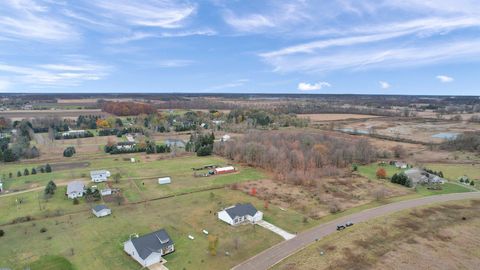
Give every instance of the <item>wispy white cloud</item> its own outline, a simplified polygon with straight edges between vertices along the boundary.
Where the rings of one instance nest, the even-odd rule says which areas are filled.
[[[385,81],[379,81],[380,88],[383,89],[389,89],[391,87],[390,83],[389,83]]]
[[[196,61],[181,59],[169,59],[167,60],[162,60],[152,61],[152,65],[156,66],[154,67],[167,68],[184,67],[192,65]]]
[[[439,75],[435,77],[441,82],[444,83],[449,83],[454,81],[454,78],[451,77],[446,75]]]
[[[60,41],[66,41],[76,39],[79,37],[78,32],[65,21],[45,6],[38,4],[37,1],[29,0],[9,0],[0,3],[0,10],[3,6],[4,11],[0,17],[0,35],[11,38],[32,40],[45,42]]]
[[[303,91],[311,91],[320,90],[323,88],[327,87],[331,87],[331,84],[327,82],[319,82],[311,84],[309,83],[302,82],[298,84],[298,90]]]
[[[106,41],[106,43],[111,44],[123,44],[136,41],[153,38],[173,38],[177,37],[200,36],[212,36],[217,34],[217,32],[213,30],[209,29],[205,29],[203,30],[196,30],[174,31],[157,33],[151,32],[135,32],[127,36],[116,38],[111,39]]]
[[[182,26],[185,20],[195,13],[197,8],[195,4],[184,2],[168,0],[162,0],[160,1],[154,0],[134,1],[122,0],[115,1],[101,0],[94,3],[96,6],[101,8],[106,12],[105,16],[119,20],[123,20],[130,24],[134,25],[150,27],[171,28],[178,28]]]
[[[224,17],[225,21],[230,25],[239,31],[252,32],[259,31],[257,30],[261,29],[270,28],[276,25],[268,18],[262,15],[258,14],[250,14],[246,16],[241,17],[234,14],[229,10]]]

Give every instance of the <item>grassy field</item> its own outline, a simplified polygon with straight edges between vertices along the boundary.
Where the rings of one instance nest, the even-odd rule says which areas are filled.
[[[404,169],[400,169],[395,167],[396,166],[385,164],[387,165],[378,165],[377,163],[373,163],[368,165],[362,166],[358,166],[358,172],[365,177],[374,180],[374,179],[378,179],[376,175],[377,170],[381,168],[385,169],[387,174],[388,178],[392,177],[395,173],[399,173],[403,171],[404,171]]]
[[[460,177],[465,175],[472,179],[480,179],[480,164],[471,165],[473,164],[447,164],[431,163],[429,164],[425,164],[425,168],[426,167],[435,171],[442,171],[446,179],[456,181]]]
[[[32,168],[45,165],[45,163],[31,164],[15,163],[17,164],[8,164],[0,168],[0,175],[8,175],[10,171],[14,174],[14,178],[4,181],[4,188],[7,189],[19,190],[42,186],[51,180],[58,182],[68,182],[75,179],[80,179],[89,180],[89,172],[92,170],[105,169],[110,171],[112,175],[118,172],[122,175],[122,180],[137,179],[145,180],[137,183],[146,187],[141,189],[145,191],[154,189],[155,195],[166,195],[171,193],[189,189],[193,189],[215,185],[259,179],[264,176],[255,169],[239,167],[239,172],[234,174],[230,174],[205,178],[194,178],[192,168],[209,164],[225,165],[229,163],[221,157],[202,157],[190,156],[186,157],[168,158],[169,154],[160,155],[129,155],[127,156],[111,155],[98,159],[83,159],[82,163],[88,163],[86,167],[68,169],[55,171],[48,173],[16,177],[16,171],[22,171],[26,168]],[[158,186],[156,179],[163,176],[172,176],[172,184],[168,186]],[[130,157],[135,157],[138,162],[134,163],[130,162]],[[68,166],[70,163],[66,162],[59,164],[65,164]],[[71,163],[76,163],[79,161],[76,160]]]
[[[91,161],[89,167],[85,168],[59,171],[51,173],[33,175],[7,180],[6,188],[33,186],[39,186],[38,190],[30,192],[14,194],[4,197],[0,196],[0,224],[12,221],[14,218],[24,216],[41,217],[58,213],[68,213],[88,209],[88,205],[81,200],[81,204],[73,206],[71,201],[64,196],[67,187],[59,185],[56,194],[47,202],[43,200],[43,187],[50,180],[54,180],[57,184],[67,182],[74,179],[82,179],[88,185],[94,185],[89,180],[89,171],[102,168],[110,170],[114,174],[119,171],[122,177],[119,183],[111,183],[116,188],[120,188],[127,201],[131,203],[161,197],[223,186],[229,184],[260,179],[264,177],[262,173],[252,168],[237,166],[239,171],[235,173],[205,177],[194,177],[192,168],[208,164],[227,164],[226,160],[218,157],[200,157],[192,156],[161,160],[154,160],[136,163],[131,163],[117,156],[106,159]],[[157,178],[169,175],[172,179],[172,183],[168,185],[158,185]],[[98,188],[102,188],[104,184],[97,184]],[[22,203],[18,203],[21,199]]]
[[[442,190],[435,190],[427,189],[427,187],[419,185],[416,189],[417,193],[423,196],[427,196],[443,194],[454,193],[470,192],[471,190],[468,188],[457,184],[451,183],[445,183],[441,185]]]
[[[477,229],[480,224],[480,201],[461,201],[457,202],[435,205],[404,211],[355,225],[347,230],[332,234],[311,245],[283,261],[272,269],[279,270],[302,269],[308,270],[327,269],[420,269],[424,268],[439,269],[476,269],[480,261],[480,248],[478,244],[478,234]],[[461,219],[466,216],[466,220]]]
[[[218,220],[215,213],[222,208],[238,202],[250,202],[264,212],[265,218],[280,226],[290,224],[301,223],[302,216],[294,211],[282,211],[273,205],[263,210],[263,202],[241,192],[222,189],[221,190],[209,191],[133,205],[112,206],[112,216],[100,219],[94,217],[89,211],[85,212],[1,227],[6,232],[0,242],[9,243],[9,248],[0,248],[0,267],[11,267],[16,269],[34,262],[46,255],[56,255],[64,257],[74,265],[75,269],[140,269],[139,265],[123,252],[122,244],[132,233],[144,234],[164,227],[175,242],[176,252],[166,257],[169,269],[226,269],[281,241],[280,237],[263,228],[250,225],[232,227]],[[204,229],[219,237],[218,256],[209,255],[207,238],[200,230]],[[187,235],[193,235],[195,240],[188,239]],[[40,232],[41,227],[48,230],[44,233]],[[231,255],[225,256],[226,250]],[[238,249],[234,246],[238,241]]]

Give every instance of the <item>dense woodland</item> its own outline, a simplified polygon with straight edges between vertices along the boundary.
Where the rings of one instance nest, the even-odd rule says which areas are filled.
[[[313,179],[327,175],[334,175],[339,173],[339,168],[344,168],[353,163],[360,163],[364,164],[372,162],[376,157],[376,151],[365,139],[353,140],[349,140],[328,135],[285,132],[264,132],[254,131],[246,134],[244,137],[234,141],[222,142],[215,144],[214,152],[217,154],[235,161],[262,168],[272,171],[277,179],[297,184],[307,185],[312,184]]]
[[[448,150],[459,150],[470,151],[480,153],[480,132],[466,132],[466,133],[458,135],[455,139],[449,140],[445,142],[441,145],[441,148]]]
[[[135,102],[119,102],[107,101],[101,103],[101,107],[103,111],[119,116],[132,116],[143,114],[149,114],[153,113],[157,110],[150,104]]]

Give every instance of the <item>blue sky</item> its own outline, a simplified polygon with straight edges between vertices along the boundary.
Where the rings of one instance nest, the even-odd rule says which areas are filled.
[[[222,0],[114,0],[2,0],[0,4],[0,92],[157,92],[290,93],[430,94],[435,95],[480,95],[480,4],[475,0],[294,0],[287,1],[271,0],[258,1]]]

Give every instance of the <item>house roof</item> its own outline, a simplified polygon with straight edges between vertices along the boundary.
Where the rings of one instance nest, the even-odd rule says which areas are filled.
[[[95,205],[97,206],[93,207],[93,209],[95,212],[99,212],[105,209],[110,209],[105,205]]]
[[[226,167],[222,167],[214,169],[218,172],[230,171],[234,171],[236,169],[232,166],[228,166]]]
[[[130,240],[137,251],[139,256],[144,260],[154,252],[158,252],[162,249],[173,244],[173,242],[167,232],[163,229],[141,236],[137,238],[133,238]]]
[[[77,193],[82,192],[84,191],[85,185],[80,181],[71,181],[67,186],[67,194],[69,194],[75,192]]]
[[[108,172],[105,170],[99,170],[95,171],[91,171],[90,174],[91,176],[103,174],[105,174]]]
[[[246,203],[244,204],[236,204],[235,206],[225,209],[225,210],[232,219],[233,219],[238,216],[239,217],[248,215],[253,216],[259,211],[250,203]]]

